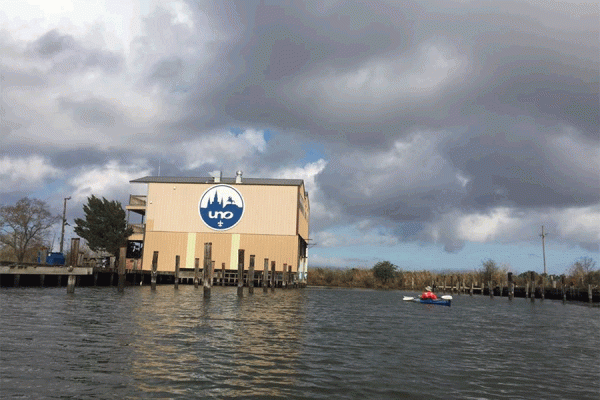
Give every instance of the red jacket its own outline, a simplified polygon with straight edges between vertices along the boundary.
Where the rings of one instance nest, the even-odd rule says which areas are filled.
[[[433,292],[429,291],[428,292],[424,292],[421,296],[421,299],[433,299],[433,300],[437,299],[437,297]]]

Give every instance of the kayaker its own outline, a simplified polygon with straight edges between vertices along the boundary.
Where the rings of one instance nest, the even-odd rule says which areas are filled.
[[[436,300],[437,298],[437,296],[432,292],[432,288],[429,286],[428,285],[425,289],[425,291],[421,296],[420,298],[423,299],[429,299]]]

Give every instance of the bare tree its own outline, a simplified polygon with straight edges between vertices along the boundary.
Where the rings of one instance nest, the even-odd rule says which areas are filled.
[[[51,214],[45,202],[37,199],[30,199],[26,197],[21,199],[13,206],[4,206],[0,207],[0,242],[13,250],[18,262],[22,263],[27,252],[35,243],[43,242],[49,228],[59,220],[60,216]]]
[[[584,286],[592,283],[591,280],[593,274],[596,266],[596,262],[592,258],[588,257],[584,257],[574,263],[569,269],[569,276],[577,282]]]
[[[490,259],[482,262],[482,266],[480,271],[484,285],[491,281],[497,281],[500,269],[496,262]]]

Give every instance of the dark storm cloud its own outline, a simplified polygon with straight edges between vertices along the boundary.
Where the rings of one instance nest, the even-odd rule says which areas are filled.
[[[2,66],[0,77],[2,83],[2,87],[5,89],[10,87],[29,88],[33,88],[45,85],[46,81],[43,77],[39,75],[39,71],[35,71],[29,72],[17,70],[3,64],[0,61],[0,65]]]
[[[131,75],[137,91],[157,102],[152,107],[166,107],[135,130],[148,133],[133,140],[122,99],[59,96],[59,107],[82,127],[123,139],[91,155],[91,163],[98,165],[109,155],[123,161],[132,147],[155,166],[164,154],[177,152],[176,160],[163,161],[163,174],[202,173],[213,168],[234,168],[238,161],[259,172],[295,167],[313,146],[328,159],[326,168],[316,177],[322,203],[332,207],[344,222],[370,218],[410,227],[396,229],[399,237],[418,237],[426,225],[452,213],[482,213],[501,207],[528,210],[593,206],[599,202],[598,132],[599,104],[598,5],[581,2],[475,1],[428,1],[375,1],[287,2],[243,1],[187,2],[192,14],[187,23],[166,10],[158,10],[144,20],[146,32],[131,45]],[[115,76],[126,66],[121,56],[53,29],[30,44],[26,56],[51,67],[35,81],[35,73],[2,69],[22,88],[45,84],[49,77],[92,69]],[[195,162],[177,145],[199,146],[206,141],[225,152],[233,141],[226,137],[222,148],[210,138],[233,127],[273,132],[263,151],[243,153],[237,161],[226,154]],[[85,154],[93,148],[73,152],[45,151],[63,158],[60,163],[85,164]],[[463,246],[448,227],[447,251],[453,251]],[[3,135],[14,134],[24,122],[12,119],[15,124],[2,126]]]
[[[69,35],[62,35],[56,30],[51,30],[35,41],[32,45],[33,50],[42,57],[51,57],[59,53],[77,47],[73,37]]]
[[[238,41],[223,46],[219,59],[226,59],[238,66],[228,71],[234,73],[216,78],[216,88],[209,94],[202,92],[201,102],[207,102],[215,109],[210,124],[225,124],[230,120],[272,125],[281,128],[303,129],[326,140],[344,138],[351,143],[377,145],[385,144],[399,133],[394,127],[407,128],[421,124],[431,127],[442,127],[450,121],[461,123],[479,108],[515,115],[523,114],[538,116],[555,123],[562,122],[576,126],[590,134],[597,125],[598,108],[597,95],[598,79],[596,75],[598,60],[589,54],[591,32],[560,32],[532,17],[541,14],[557,19],[562,15],[516,2],[510,4],[528,14],[483,12],[477,3],[458,5],[453,9],[432,6],[431,2],[373,3],[369,6],[337,1],[331,9],[320,12],[312,6],[297,2],[286,5],[243,2],[232,6],[242,27]],[[442,88],[431,96],[416,96],[408,102],[400,102],[393,97],[374,108],[370,115],[349,119],[345,110],[354,106],[341,93],[339,110],[309,97],[298,100],[297,84],[323,74],[327,69],[352,72],[368,61],[384,62],[400,57],[413,57],[419,46],[432,38],[455,48],[457,56],[465,57],[471,75],[462,79],[460,84]],[[369,110],[369,98],[357,102]]]
[[[86,127],[109,128],[113,128],[117,125],[121,125],[123,117],[113,104],[97,100],[76,101],[65,99],[61,99],[60,104],[63,109],[67,110],[71,113],[74,120],[82,126]]]
[[[97,68],[101,69],[107,73],[114,74],[121,70],[123,59],[121,55],[108,51],[89,46],[84,43],[79,43],[75,38],[70,35],[61,34],[58,30],[51,30],[30,44],[30,50],[32,54],[47,59],[51,59],[53,63],[52,71],[64,74],[69,74],[92,68]]]
[[[598,201],[598,180],[582,176],[582,171],[564,169],[546,135],[559,135],[561,126],[574,127],[582,132],[581,143],[598,137],[599,122],[597,28],[593,16],[583,15],[566,20],[563,12],[537,7],[521,2],[506,2],[491,10],[478,1],[450,6],[437,2],[373,3],[369,6],[337,1],[331,9],[320,12],[303,3],[256,5],[245,2],[233,7],[242,23],[238,41],[226,47],[223,56],[239,65],[234,75],[219,80],[210,93],[194,98],[194,104],[207,101],[215,114],[209,121],[190,118],[187,126],[217,125],[238,121],[294,130],[330,143],[345,143],[349,152],[354,148],[384,150],[416,129],[442,129],[452,131],[456,138],[433,150],[447,157],[447,169],[453,173],[462,172],[470,177],[469,185],[463,189],[449,178],[436,190],[423,191],[417,186],[406,191],[394,189],[394,180],[401,181],[402,176],[395,176],[387,189],[379,193],[380,203],[350,190],[339,190],[340,183],[358,181],[364,172],[359,165],[345,164],[338,169],[334,159],[318,179],[326,193],[347,206],[346,211],[356,215],[379,215],[400,220],[431,220],[439,208],[448,203],[466,210],[478,210],[501,205],[524,207],[589,205]],[[450,48],[467,66],[459,81],[439,88],[429,95],[400,100],[392,95],[373,108],[368,98],[344,98],[344,92],[336,99],[318,94],[298,100],[300,82],[328,76],[323,71],[335,71],[337,75],[358,70],[368,63],[386,63],[402,57],[415,57],[420,45],[430,43]],[[523,119],[537,125],[526,138],[522,138]],[[373,111],[361,115],[360,107]]]
[[[598,178],[581,170],[573,170],[549,147],[548,142],[559,133],[542,129],[536,130],[531,127],[514,125],[520,129],[529,130],[526,135],[521,133],[517,135],[500,130],[496,131],[488,130],[489,135],[473,136],[448,149],[448,155],[454,165],[474,178],[467,186],[468,194],[461,203],[466,208],[484,209],[498,205],[515,206],[527,208],[554,206],[561,207],[593,205],[600,201]],[[594,169],[593,160],[583,159],[582,164],[592,163],[589,168]],[[569,157],[586,157],[582,154],[570,154]]]

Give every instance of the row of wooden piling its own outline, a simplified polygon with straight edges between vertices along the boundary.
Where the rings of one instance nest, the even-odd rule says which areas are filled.
[[[480,287],[476,289],[472,281],[469,289],[462,281],[462,288],[460,279],[455,286],[452,278],[449,287],[446,285],[446,281],[444,277],[443,286],[437,286],[437,289],[441,289],[445,294],[449,288],[452,293],[460,294],[468,291],[471,297],[476,290],[483,295],[486,289],[483,281]],[[541,300],[545,299],[545,277],[542,277],[542,281],[540,285],[535,286],[535,273],[531,271],[530,279],[527,280],[525,287],[525,298],[529,298],[533,302],[536,297],[535,293],[539,291]],[[509,301],[515,298],[515,284],[512,272],[508,272],[506,281]],[[565,279],[563,276],[560,290],[562,299],[566,302],[569,289],[565,283]],[[487,284],[488,295],[493,298],[495,294],[495,286],[493,281],[489,280]],[[593,302],[593,293],[592,286],[588,285],[587,291],[588,297],[588,302]],[[505,289],[500,287],[500,297]],[[570,287],[570,293],[574,289]]]
[[[209,242],[204,244],[204,255],[202,275],[203,289],[205,298],[209,298],[211,294],[211,289],[213,285],[215,262],[212,258],[212,243]],[[267,293],[269,286],[274,292],[276,284],[276,261],[270,261],[265,257],[262,272],[262,283],[263,291]],[[237,290],[238,296],[243,296],[244,287],[245,255],[245,249],[238,249]],[[298,287],[295,276],[292,272],[292,267],[284,263],[282,275],[282,288]],[[255,255],[250,255],[249,260],[247,285],[249,294],[254,293],[255,270]],[[152,259],[151,280],[151,290],[156,290],[158,270],[158,251],[154,251]],[[200,283],[200,259],[195,257],[194,270],[194,276],[193,280],[195,288],[198,288]],[[180,257],[178,254],[175,259],[174,288],[178,289],[179,285],[180,271]],[[222,275],[221,285],[225,285],[225,263],[222,263]]]

